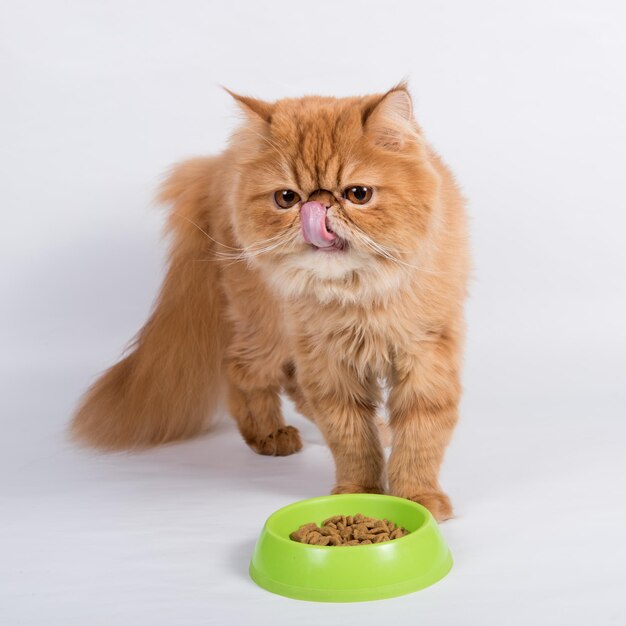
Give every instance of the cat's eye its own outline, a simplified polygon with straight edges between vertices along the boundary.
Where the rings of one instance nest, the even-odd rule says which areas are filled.
[[[300,201],[300,197],[297,193],[292,190],[285,189],[274,192],[274,200],[277,206],[285,209],[293,207],[296,203]]]
[[[371,187],[363,186],[353,186],[345,189],[343,194],[344,198],[348,199],[352,203],[361,205],[369,202],[373,194],[373,190]]]

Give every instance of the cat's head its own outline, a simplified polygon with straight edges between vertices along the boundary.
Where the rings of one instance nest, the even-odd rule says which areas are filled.
[[[367,295],[383,295],[399,287],[427,245],[429,230],[434,221],[440,181],[412,113],[411,98],[404,84],[384,94],[340,99],[313,96],[270,103],[233,94],[246,114],[245,124],[233,135],[232,143],[238,183],[233,191],[233,228],[250,261],[259,267],[285,295],[296,298],[311,292],[323,300],[358,300]]]

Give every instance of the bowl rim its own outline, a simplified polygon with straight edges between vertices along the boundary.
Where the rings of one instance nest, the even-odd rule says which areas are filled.
[[[392,541],[394,546],[399,542],[409,540],[415,537],[428,526],[435,523],[432,515],[428,509],[422,505],[409,499],[385,494],[378,494],[360,493],[358,494],[337,494],[313,497],[291,503],[280,508],[274,511],[267,519],[264,526],[264,530],[275,539],[293,546],[299,546],[304,549],[323,549],[336,548],[345,546],[324,546],[312,544],[301,543],[284,537],[273,530],[270,525],[273,518],[286,510],[297,507],[305,503],[329,499],[341,499],[345,496],[359,496],[374,499],[387,498],[403,502],[418,508],[424,515],[424,521],[419,527],[402,537],[392,540],[375,544],[363,544],[348,546],[352,548],[386,548]]]

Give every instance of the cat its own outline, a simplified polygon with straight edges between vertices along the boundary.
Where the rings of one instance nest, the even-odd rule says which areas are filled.
[[[388,493],[424,504],[440,522],[454,515],[450,501],[439,485],[439,467],[457,419],[461,392],[460,365],[465,329],[464,310],[470,261],[464,200],[450,170],[427,142],[414,117],[411,96],[404,82],[383,94],[343,98],[311,96],[267,102],[229,92],[245,115],[221,156],[192,159],[176,166],[161,189],[160,200],[173,206],[167,222],[172,239],[168,270],[154,309],[126,356],[102,375],[85,394],[73,418],[70,431],[77,441],[107,450],[142,448],[203,433],[223,396],[246,444],[259,455],[289,455],[302,449],[298,429],[283,422],[279,394],[286,391],[299,411],[317,424],[335,459],[336,481],[332,493]],[[387,465],[375,420],[384,389],[393,441]]]

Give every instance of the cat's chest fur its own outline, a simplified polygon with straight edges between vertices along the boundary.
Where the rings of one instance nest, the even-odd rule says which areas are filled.
[[[384,378],[388,377],[393,366],[395,354],[406,351],[418,351],[420,342],[428,338],[428,334],[419,315],[402,306],[396,308],[391,302],[383,306],[320,306],[313,312],[310,307],[299,306],[286,313],[292,317],[290,326],[294,335],[306,336],[314,350],[322,350],[333,355],[333,358],[348,363],[350,367],[362,373],[369,372]]]

